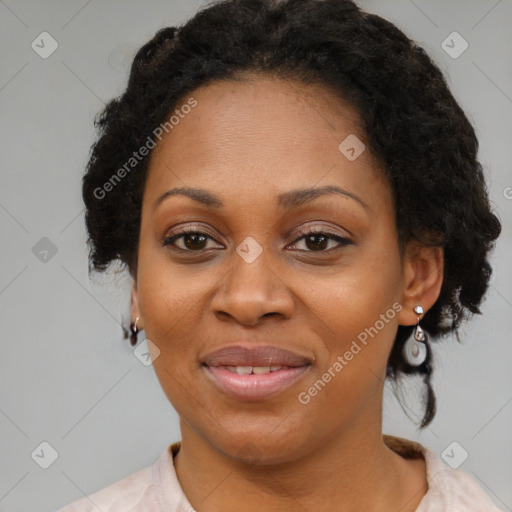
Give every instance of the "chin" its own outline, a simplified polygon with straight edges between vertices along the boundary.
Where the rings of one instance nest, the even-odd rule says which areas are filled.
[[[259,432],[255,431],[252,435],[245,431],[238,436],[236,434],[229,437],[229,434],[221,439],[209,439],[210,444],[217,450],[221,452],[226,456],[238,461],[243,464],[253,466],[265,466],[289,463],[305,455],[303,448],[309,444],[303,439],[298,439],[289,432],[283,432],[279,434],[275,432],[265,432],[260,430]]]

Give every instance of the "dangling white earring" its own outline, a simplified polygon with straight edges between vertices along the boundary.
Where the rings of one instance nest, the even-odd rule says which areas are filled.
[[[420,318],[424,312],[423,308],[419,305],[414,307],[414,312],[418,315],[416,328],[413,336],[410,337],[403,346],[403,356],[407,363],[412,366],[420,366],[425,361],[427,354],[426,342],[428,341],[426,334],[419,324]]]

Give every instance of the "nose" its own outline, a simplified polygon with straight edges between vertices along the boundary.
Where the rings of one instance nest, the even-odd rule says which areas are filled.
[[[262,318],[273,316],[284,318],[291,318],[294,311],[294,301],[291,291],[288,286],[279,275],[277,271],[272,268],[264,255],[265,250],[254,262],[248,263],[236,253],[233,254],[230,269],[222,280],[212,300],[211,306],[214,313],[220,320],[226,321],[231,320],[247,326],[255,326],[262,321]]]

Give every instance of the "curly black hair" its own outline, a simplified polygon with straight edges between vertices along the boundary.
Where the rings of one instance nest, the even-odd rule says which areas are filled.
[[[115,259],[126,265],[133,276],[136,271],[142,197],[150,151],[138,153],[178,104],[199,86],[221,79],[234,80],[248,72],[265,73],[310,84],[321,84],[352,104],[363,120],[371,154],[379,161],[393,191],[399,244],[402,250],[411,239],[427,245],[443,247],[445,264],[442,288],[438,299],[422,320],[423,328],[433,339],[457,330],[462,321],[476,313],[489,284],[491,269],[487,257],[501,231],[500,220],[491,212],[482,167],[477,158],[478,142],[472,125],[452,95],[440,70],[422,48],[391,23],[381,17],[364,12],[351,0],[220,0],[207,5],[182,26],[163,28],[138,51],[132,64],[127,88],[123,94],[109,102],[95,122],[98,132],[83,179],[83,197],[86,207],[90,271],[104,271]],[[396,383],[401,374],[421,374],[426,386],[425,411],[420,428],[427,426],[435,416],[436,402],[430,383],[432,369],[430,348],[427,343],[427,359],[420,367],[412,367],[402,358],[402,347],[414,327],[399,326],[386,374]],[[125,164],[137,156],[133,172]]]

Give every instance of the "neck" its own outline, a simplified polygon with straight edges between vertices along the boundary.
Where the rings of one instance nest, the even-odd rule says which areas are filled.
[[[180,485],[193,507],[202,512],[215,512],[229,510],[290,512],[321,509],[326,511],[349,512],[364,510],[414,512],[426,491],[424,460],[408,461],[388,448],[384,443],[380,425],[370,431],[355,428],[307,452],[300,458],[278,464],[266,465],[261,462],[250,464],[234,459],[216,449],[182,422],[182,439],[180,451],[175,459],[175,467]]]

